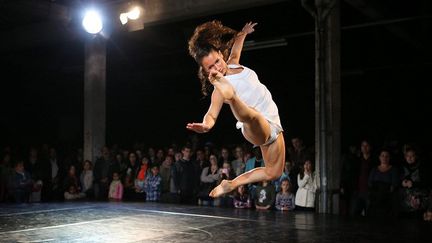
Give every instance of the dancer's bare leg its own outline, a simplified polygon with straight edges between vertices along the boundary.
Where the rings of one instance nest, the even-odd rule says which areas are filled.
[[[265,163],[265,167],[257,168],[240,175],[231,181],[227,180],[223,180],[220,185],[215,188],[210,192],[210,196],[217,197],[233,190],[238,186],[265,180],[272,180],[278,178],[282,173],[284,167],[285,157],[285,146],[283,136],[281,133],[275,141],[269,145],[265,145],[260,146]],[[232,86],[225,78],[221,78],[212,82],[215,87],[221,94],[230,106],[235,117],[244,124],[243,133],[246,139],[253,144],[262,144],[266,142],[270,136],[270,126],[267,120],[259,113],[255,110],[249,107],[242,101],[236,95]]]
[[[232,181],[228,180],[223,180],[220,185],[219,185],[212,190],[209,195],[212,197],[218,197],[233,190],[238,187],[238,186],[266,180],[269,181],[279,178],[281,175],[284,167],[285,155],[285,148],[283,135],[282,133],[278,136],[277,140],[270,144],[271,145],[260,146],[265,164],[265,167],[260,167],[244,173],[238,176],[234,179]]]
[[[270,126],[267,120],[257,111],[250,107],[239,98],[235,92],[233,86],[229,83],[230,82],[223,77],[211,81],[214,86],[224,98],[225,102],[229,104],[232,111],[237,120],[243,123],[244,125],[243,133],[245,137],[250,143],[258,145],[263,144],[267,141],[270,136]]]

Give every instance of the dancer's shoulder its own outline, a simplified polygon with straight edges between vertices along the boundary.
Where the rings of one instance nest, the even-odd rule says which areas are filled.
[[[240,68],[241,68],[245,67],[237,63],[228,63],[228,68],[233,68],[235,69]]]

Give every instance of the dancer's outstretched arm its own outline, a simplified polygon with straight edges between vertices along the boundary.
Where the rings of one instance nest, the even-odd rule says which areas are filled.
[[[246,36],[248,34],[252,33],[254,30],[254,26],[258,25],[256,24],[258,23],[247,22],[249,23],[246,23],[242,30],[243,31],[238,32],[234,43],[231,49],[231,52],[227,62],[229,64],[239,64],[240,57],[243,47]]]
[[[188,123],[186,127],[188,129],[194,131],[198,133],[205,133],[209,131],[214,125],[216,121],[223,104],[223,99],[219,92],[218,93],[215,88],[212,93],[211,99],[211,103],[207,112],[204,116],[202,123]]]

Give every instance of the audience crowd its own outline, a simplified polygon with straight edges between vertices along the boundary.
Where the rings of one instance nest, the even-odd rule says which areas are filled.
[[[241,186],[231,193],[215,199],[208,196],[209,192],[224,179],[232,179],[242,173],[264,165],[260,149],[247,145],[235,145],[219,147],[209,142],[201,146],[195,140],[180,147],[176,144],[162,148],[147,147],[137,144],[128,148],[121,148],[116,145],[102,148],[95,161],[85,160],[81,149],[59,155],[57,148],[48,145],[34,146],[23,152],[18,148],[7,146],[0,150],[0,202],[20,203],[87,200],[102,201],[133,201],[190,204],[215,207],[229,207],[245,209],[291,211],[295,210],[315,211],[319,189],[319,177],[314,168],[314,150],[305,146],[300,137],[292,137],[288,146],[285,167],[280,179]],[[340,215],[380,217],[395,216],[422,217],[428,221],[432,221],[432,215],[430,155],[424,154],[417,147],[407,144],[400,146],[391,145],[374,148],[369,140],[362,140],[356,145],[350,146],[348,152],[342,155],[340,181]]]

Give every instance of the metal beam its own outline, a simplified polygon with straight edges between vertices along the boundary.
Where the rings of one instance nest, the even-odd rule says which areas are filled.
[[[37,16],[43,16],[46,21],[30,24],[24,24],[12,29],[0,31],[0,36],[5,37],[0,39],[0,52],[9,52],[13,50],[29,48],[43,44],[48,44],[69,41],[76,41],[80,35],[79,30],[70,26],[71,16],[76,10],[64,6],[49,4],[40,1],[36,1],[36,5],[22,4],[21,0],[17,3],[9,4],[8,8],[13,9],[18,9],[22,8],[21,13],[31,12],[32,9],[37,9]],[[146,25],[155,25],[203,16],[207,16],[225,12],[278,3],[289,1],[287,0],[209,0],[205,1],[185,0],[148,0],[143,2],[145,10],[143,20]],[[101,6],[109,11],[111,15],[118,14],[120,9],[130,1],[111,1]],[[119,27],[119,23],[113,22],[114,30]],[[112,21],[118,21],[118,16],[112,16]]]
[[[58,4],[52,1],[18,0],[12,1],[4,1],[1,7],[4,12],[2,14],[2,19],[3,25],[11,25],[24,24],[27,22],[46,20],[63,21],[69,21],[71,17],[68,7]]]
[[[144,6],[146,12],[145,13],[144,23],[149,24],[157,24],[176,21],[193,18],[212,15],[226,12],[260,6],[273,4],[281,2],[286,2],[289,0],[238,0],[234,1],[230,0],[208,0],[204,1],[190,0],[147,0]]]

